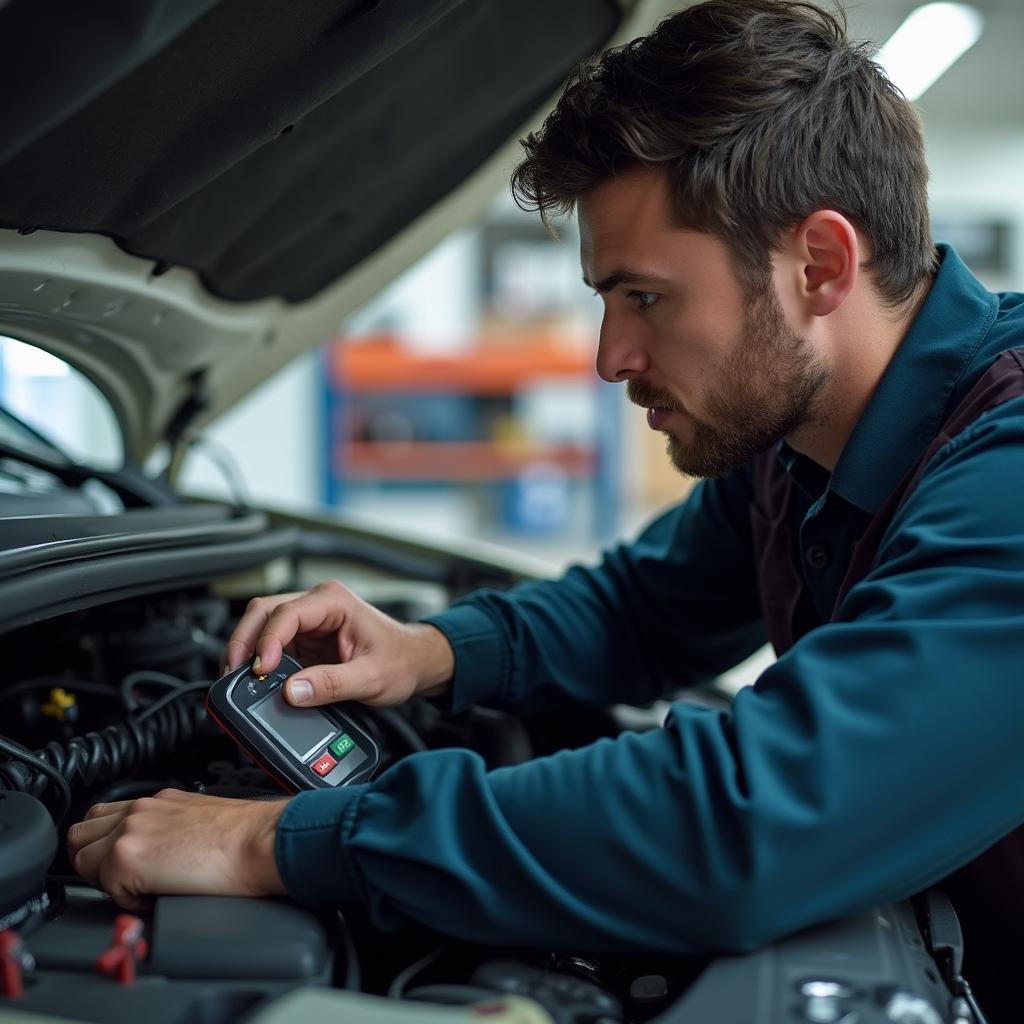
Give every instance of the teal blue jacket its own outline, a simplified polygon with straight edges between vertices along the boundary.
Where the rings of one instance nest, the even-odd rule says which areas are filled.
[[[1024,820],[1024,400],[1016,398],[987,413],[937,454],[889,532],[874,570],[844,598],[838,617],[804,636],[724,711],[674,702],[665,729],[636,733],[491,772],[472,751],[438,750],[407,757],[370,784],[295,796],[279,821],[276,862],[292,898],[311,906],[362,904],[381,928],[413,921],[471,940],[584,950],[692,952],[751,949],[797,928],[914,893],[951,873]],[[450,704],[533,711],[571,703],[644,703],[706,679],[737,663],[765,642],[750,526],[750,467],[699,484],[689,499],[657,518],[635,541],[610,549],[596,567],[572,567],[561,579],[472,595],[431,621],[449,638],[457,659]],[[987,293],[951,249],[941,247],[942,264],[927,298],[830,476],[782,444],[778,453],[801,490],[800,537],[828,547],[833,561],[806,577],[816,604],[831,610],[853,540],[931,441],[944,417],[1002,351],[1024,345],[1024,295]]]

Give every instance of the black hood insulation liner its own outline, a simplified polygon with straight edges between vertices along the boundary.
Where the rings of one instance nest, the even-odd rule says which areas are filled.
[[[0,228],[99,233],[163,268],[178,264],[195,270],[215,296],[244,302],[277,295],[295,303],[314,295],[363,260],[458,185],[518,130],[557,88],[577,60],[601,48],[615,32],[622,14],[611,0],[184,0],[14,0],[0,7],[0,96]]]

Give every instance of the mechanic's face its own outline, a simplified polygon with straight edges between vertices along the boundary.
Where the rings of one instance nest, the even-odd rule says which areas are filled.
[[[738,466],[811,420],[831,374],[807,340],[793,330],[771,284],[762,294],[749,295],[737,275],[726,243],[711,235],[672,224],[665,176],[645,168],[617,176],[588,193],[578,204],[583,277],[602,294],[605,304],[597,361],[599,376],[610,382],[626,381],[629,400],[648,409],[648,424],[666,434],[669,456],[679,472],[700,477],[718,476]]]

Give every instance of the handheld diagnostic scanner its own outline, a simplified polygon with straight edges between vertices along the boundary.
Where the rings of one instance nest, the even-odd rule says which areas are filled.
[[[287,655],[282,655],[280,665],[271,673],[255,674],[250,665],[239,667],[213,683],[206,697],[206,707],[213,720],[266,771],[288,790],[325,789],[366,781],[371,778],[380,761],[380,751],[373,739],[336,705],[307,708],[294,707],[285,700],[283,685],[285,680],[301,670],[301,666]]]

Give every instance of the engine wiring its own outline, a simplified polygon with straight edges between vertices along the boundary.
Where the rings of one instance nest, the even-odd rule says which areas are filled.
[[[146,763],[189,743],[207,719],[203,703],[192,695],[209,688],[209,681],[189,682],[159,673],[132,673],[115,693],[127,704],[133,687],[144,681],[172,687],[170,691],[140,710],[132,710],[124,720],[64,741],[53,740],[34,753],[10,737],[0,735],[0,751],[9,759],[0,764],[0,789],[17,790],[42,798],[52,788],[56,805],[51,813],[59,827],[71,808],[73,791],[112,783],[132,774]]]
[[[403,998],[410,982],[418,975],[438,960],[445,953],[447,946],[442,943],[406,967],[393,978],[387,991],[388,998]]]
[[[59,826],[70,808],[72,799],[69,782],[59,769],[39,754],[34,753],[12,739],[0,735],[0,748],[11,760],[0,766],[0,788],[18,790],[39,797],[49,781],[55,786],[60,802],[60,809],[54,816]]]
[[[0,701],[37,690],[57,686],[118,701],[126,711],[126,717],[99,730],[48,742],[41,750],[32,751],[13,738],[0,733],[0,753],[8,759],[0,762],[0,789],[19,790],[49,801],[55,821],[60,826],[69,812],[75,792],[114,785],[131,776],[147,763],[188,744],[208,719],[202,700],[194,697],[209,690],[210,680],[191,682],[165,672],[142,670],[128,673],[117,686],[55,676],[41,677],[17,683],[0,696]],[[398,711],[387,709],[359,709],[359,718],[379,737],[382,727],[411,754],[428,748],[420,736]],[[145,689],[156,686],[167,691],[149,702],[142,696]]]
[[[342,911],[336,911],[336,918],[338,929],[338,937],[341,943],[345,962],[345,974],[343,984],[343,988],[349,991],[361,992],[362,984],[362,974],[360,958],[350,927]]]
[[[124,706],[130,712],[134,711],[140,706],[133,691],[142,686],[150,684],[177,690],[188,684],[178,677],[167,673],[149,670],[133,671],[125,676],[116,691],[119,695]],[[202,685],[210,686],[208,682]]]

